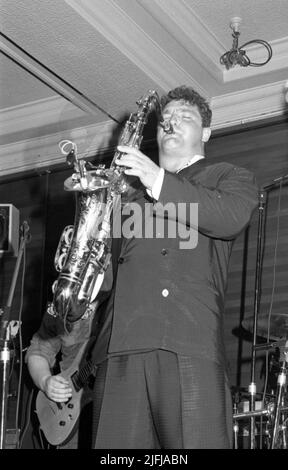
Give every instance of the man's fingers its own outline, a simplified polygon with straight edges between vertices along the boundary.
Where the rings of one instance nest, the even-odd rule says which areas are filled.
[[[118,150],[121,152],[129,154],[138,155],[141,153],[140,150],[135,147],[127,146],[118,146],[117,149]]]
[[[139,169],[143,166],[143,162],[140,160],[139,160],[133,156],[126,155],[120,160],[116,160],[116,164],[117,164],[120,166],[126,166],[132,168],[139,168]]]
[[[48,382],[47,383],[47,389],[51,392],[67,393],[72,393],[72,389],[70,384],[68,380],[59,375],[57,376],[51,376]]]
[[[147,161],[150,160],[149,158],[138,149],[133,147],[125,146],[119,146],[118,149],[119,150],[122,152],[121,158],[118,159],[119,162],[126,158],[127,158],[131,157],[134,161],[134,159],[141,162],[147,160]]]
[[[50,399],[54,401],[59,401],[64,402],[68,400],[72,395],[72,390],[71,386],[68,385],[70,384],[62,383],[58,380],[54,380],[54,381],[50,383],[47,389],[47,394]]]
[[[125,169],[124,173],[128,175],[138,176],[139,177],[143,176],[143,174],[139,169],[133,168],[134,169],[130,168],[129,169]]]

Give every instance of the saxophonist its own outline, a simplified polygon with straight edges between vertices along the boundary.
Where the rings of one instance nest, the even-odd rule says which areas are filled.
[[[257,205],[257,185],[253,174],[249,171],[226,162],[213,164],[205,156],[205,143],[209,140],[212,113],[207,101],[189,86],[179,86],[162,97],[161,101],[165,126],[158,126],[157,139],[159,150],[159,165],[155,163],[138,148],[123,146],[118,149],[122,156],[116,163],[124,168],[126,174],[137,178],[141,191],[123,207],[122,242],[117,275],[114,279],[114,288],[103,319],[103,327],[95,344],[94,359],[98,364],[94,386],[93,447],[97,449],[228,449],[232,447],[232,407],[223,336],[223,313],[229,260],[234,240],[247,226]]]

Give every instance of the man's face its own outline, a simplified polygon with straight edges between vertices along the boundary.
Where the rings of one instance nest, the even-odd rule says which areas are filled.
[[[163,119],[170,121],[173,127],[173,133],[169,134],[165,133],[163,129],[159,126],[157,136],[160,153],[174,151],[180,152],[180,155],[189,155],[193,152],[199,152],[202,147],[202,135],[203,131],[202,124],[202,119],[197,107],[188,103],[183,100],[178,101],[170,101],[165,107],[163,111]]]

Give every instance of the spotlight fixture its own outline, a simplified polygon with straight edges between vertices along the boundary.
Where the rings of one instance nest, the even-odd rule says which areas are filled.
[[[220,58],[220,63],[225,66],[228,70],[236,65],[239,65],[245,67],[250,66],[259,67],[264,65],[268,63],[272,56],[272,49],[269,43],[261,39],[257,39],[251,40],[239,47],[238,42],[240,34],[239,30],[239,26],[242,20],[240,17],[231,18],[230,27],[233,31],[232,34],[233,40],[232,49],[223,54]],[[267,60],[263,62],[259,63],[252,62],[247,55],[245,50],[243,48],[247,46],[254,44],[259,44],[263,45],[266,49],[268,54]]]

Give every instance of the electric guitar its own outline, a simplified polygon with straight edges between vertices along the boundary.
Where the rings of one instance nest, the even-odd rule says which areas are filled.
[[[84,366],[79,370],[79,365],[88,341],[86,341],[80,349],[73,362],[69,368],[61,372],[61,376],[69,380],[72,390],[72,396],[68,401],[60,403],[52,401],[46,396],[44,392],[39,391],[36,398],[36,412],[40,423],[40,427],[49,443],[56,446],[64,443],[72,433],[78,420],[81,410],[85,403],[82,403],[83,388],[87,381],[93,371],[94,367],[90,361],[86,362]]]

